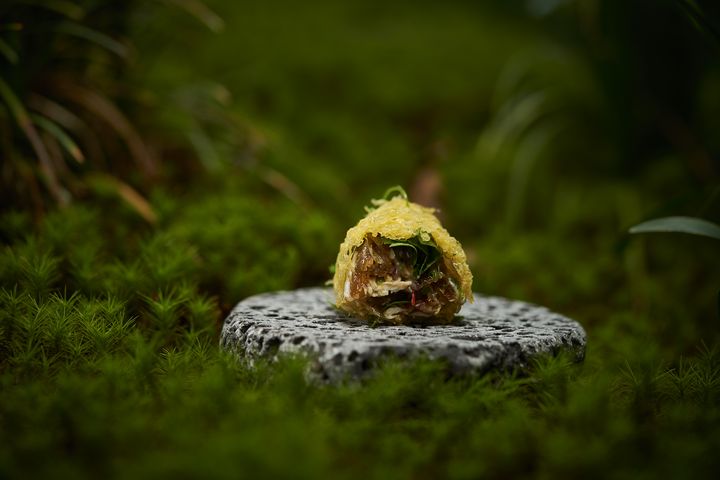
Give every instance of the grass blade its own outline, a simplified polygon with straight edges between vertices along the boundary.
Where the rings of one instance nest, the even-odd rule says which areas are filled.
[[[24,133],[36,154],[40,162],[40,166],[46,178],[49,191],[60,205],[65,205],[69,202],[70,198],[69,194],[59,183],[49,155],[23,104],[14,93],[10,87],[1,77],[0,80],[0,98],[2,98],[21,131]]]
[[[57,31],[63,33],[94,43],[103,48],[125,59],[128,54],[128,47],[107,35],[91,28],[72,22],[63,22],[57,26]]]
[[[10,63],[14,65],[18,62],[19,58],[17,54],[13,48],[6,42],[0,38],[0,54],[6,58]]]
[[[111,100],[91,89],[83,87],[71,81],[63,80],[56,80],[56,86],[59,92],[67,97],[71,101],[80,105],[113,128],[127,145],[132,157],[148,177],[154,177],[157,173],[157,167],[156,160],[132,124]]]
[[[21,129],[24,129],[24,125],[30,123],[29,117],[21,102],[4,80],[0,77],[0,96],[4,101],[10,113],[15,119]]]
[[[155,224],[157,221],[157,215],[152,207],[149,203],[142,195],[129,185],[114,177],[106,174],[101,174],[97,173],[86,177],[89,183],[93,184],[98,188],[110,191],[118,196],[150,224]]]
[[[705,37],[714,42],[716,46],[720,45],[720,31],[709,15],[693,0],[676,0],[676,4],[683,12],[687,18],[697,31],[704,35]]]
[[[72,138],[58,125],[47,118],[37,114],[30,114],[32,120],[36,125],[44,130],[57,140],[62,147],[68,152],[73,159],[79,163],[83,163],[85,159],[83,153]]]
[[[37,94],[31,94],[28,99],[27,103],[28,107],[61,126],[64,130],[73,131],[83,128],[87,128],[84,122],[74,113],[65,107],[52,100]]]
[[[299,186],[284,174],[272,168],[266,167],[261,168],[256,167],[257,174],[261,180],[273,188],[304,209],[308,209],[312,204],[310,200],[305,193],[301,190]]]
[[[692,217],[677,216],[673,217],[666,217],[647,221],[634,226],[628,232],[632,234],[645,233],[684,233],[708,237],[720,240],[720,225],[698,218]]]
[[[31,94],[28,99],[27,104],[29,108],[52,121],[75,138],[85,159],[94,161],[99,164],[103,164],[106,160],[98,134],[90,128],[88,124],[74,113],[62,105],[45,97],[35,94]]]

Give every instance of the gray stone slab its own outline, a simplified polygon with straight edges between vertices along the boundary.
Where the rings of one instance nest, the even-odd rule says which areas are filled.
[[[256,295],[241,301],[225,320],[220,341],[222,347],[251,360],[261,357],[273,358],[282,353],[305,353],[311,358],[311,374],[324,380],[335,381],[350,377],[362,377],[369,373],[382,357],[393,355],[404,359],[422,355],[446,360],[453,372],[485,372],[491,369],[523,368],[537,355],[568,350],[579,362],[584,356],[587,335],[577,322],[542,307],[523,302],[475,294],[475,303],[464,305],[455,324],[439,326],[370,326],[365,322],[350,318],[333,307],[332,290],[325,288],[309,288]]]

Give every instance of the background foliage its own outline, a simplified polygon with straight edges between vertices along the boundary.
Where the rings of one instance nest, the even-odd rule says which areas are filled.
[[[718,8],[713,2],[621,0],[596,1],[428,2],[155,1],[151,2],[13,0],[0,5],[0,199],[0,477],[198,476],[209,477],[412,477],[710,477],[720,466],[720,358],[718,350],[719,243],[710,238],[670,235],[628,237],[629,227],[655,217],[690,216],[720,222],[719,155],[720,69]],[[421,361],[411,365],[389,361],[372,380],[335,387],[306,384],[302,358],[249,368],[219,351],[216,340],[223,317],[238,300],[257,292],[322,284],[346,228],[362,216],[362,206],[395,183],[407,186],[412,199],[441,208],[444,223],[462,242],[470,258],[477,291],[537,302],[581,321],[589,336],[586,362],[574,365],[563,357],[541,359],[525,371],[449,379],[441,364]]]

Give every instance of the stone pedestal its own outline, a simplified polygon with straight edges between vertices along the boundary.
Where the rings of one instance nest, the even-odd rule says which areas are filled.
[[[383,356],[410,358],[423,355],[446,360],[453,372],[483,372],[493,369],[523,368],[534,356],[568,350],[578,361],[583,359],[586,342],[585,332],[577,322],[541,307],[523,302],[475,294],[475,304],[465,303],[455,324],[440,326],[371,326],[366,322],[350,318],[333,307],[332,291],[327,288],[309,288],[292,291],[280,291],[253,296],[239,303],[225,321],[221,335],[221,346],[247,358],[270,357],[285,353],[305,353],[312,359],[312,375],[325,380],[336,381],[351,377],[361,377],[369,373]]]

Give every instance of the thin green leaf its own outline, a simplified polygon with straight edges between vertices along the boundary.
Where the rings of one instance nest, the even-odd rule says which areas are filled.
[[[430,235],[425,232],[419,232],[416,236],[411,238],[406,241],[399,241],[388,239],[383,239],[384,243],[392,248],[403,247],[410,248],[414,251],[413,265],[413,269],[417,278],[419,278],[429,270],[432,266],[436,264],[441,257],[440,251]]]
[[[416,246],[412,244],[407,242],[393,241],[393,242],[388,244],[390,248],[401,247],[407,247],[412,248],[417,254],[417,248]]]
[[[6,42],[0,38],[0,54],[6,58],[12,65],[17,64],[19,58],[16,51]]]
[[[378,199],[371,199],[372,206],[365,206],[364,209],[368,214],[373,211],[388,201],[398,196],[406,200],[408,199],[407,193],[405,191],[401,186],[397,185],[387,189],[384,194],[382,198]]]
[[[83,163],[85,159],[83,153],[73,139],[58,125],[47,118],[37,114],[30,114],[32,121],[38,126],[54,137],[73,159],[79,163]]]
[[[436,263],[437,263],[440,258],[439,252],[435,249],[436,254],[432,260],[428,262],[426,257],[425,261],[421,267],[418,274],[418,277],[420,277]]]
[[[215,142],[209,136],[198,122],[192,122],[195,123],[194,127],[189,129],[187,135],[190,142],[195,149],[199,160],[208,171],[216,171],[221,167],[222,163],[221,157],[216,148]]]
[[[399,196],[406,200],[408,199],[407,194],[401,185],[397,185],[387,189],[384,194],[382,198],[386,200],[390,200],[396,196]],[[397,195],[392,195],[393,193],[397,193]]]
[[[411,243],[407,242],[388,240],[383,241],[391,248],[405,247],[412,249],[413,253],[413,269],[417,263],[420,256],[417,246]]]
[[[0,96],[4,101],[11,114],[16,120],[21,129],[25,124],[29,123],[29,117],[21,102],[9,86],[1,77],[0,80]]]
[[[133,158],[148,176],[153,177],[157,172],[157,166],[155,158],[147,147],[137,131],[116,105],[105,96],[92,89],[86,88],[70,80],[62,79],[56,81],[55,87],[59,93],[74,102],[79,104],[111,126],[127,144]]]
[[[63,22],[57,26],[57,31],[89,41],[96,44],[101,47],[124,58],[128,56],[128,49],[125,45],[103,33],[85,26],[72,22]]]
[[[85,177],[86,181],[97,189],[109,191],[119,197],[149,223],[153,224],[157,223],[158,218],[156,213],[148,201],[142,195],[129,185],[122,181],[110,175],[97,173]]]
[[[514,227],[518,225],[528,204],[527,195],[537,163],[541,161],[548,148],[562,131],[563,126],[561,121],[551,119],[531,128],[517,140],[517,146],[514,152],[508,185],[506,206],[506,221],[509,226]]]
[[[629,233],[633,234],[644,233],[684,233],[708,237],[720,240],[720,225],[699,218],[691,217],[677,216],[675,217],[666,217],[647,221],[630,228]]]
[[[79,130],[87,130],[87,124],[69,109],[58,103],[45,97],[35,94],[31,94],[28,99],[27,103],[28,107],[43,116],[58,124],[64,130],[70,132],[76,132]]]
[[[50,192],[55,198],[58,203],[62,205],[69,203],[70,198],[69,194],[59,183],[48,152],[32,122],[24,106],[7,83],[0,77],[0,97],[5,103],[18,126],[24,133],[40,161],[40,165],[47,181],[47,185]]]
[[[687,18],[693,25],[697,31],[701,33],[710,40],[715,42],[716,46],[720,43],[720,31],[717,25],[713,23],[710,16],[693,0],[676,0],[676,3],[685,14]]]
[[[255,170],[261,180],[284,195],[290,200],[305,209],[310,208],[312,202],[302,189],[294,182],[284,174],[277,170],[269,167],[262,167],[258,166]]]
[[[420,231],[415,238],[417,239],[418,243],[434,249],[438,249],[437,245],[430,234],[424,231]]]

